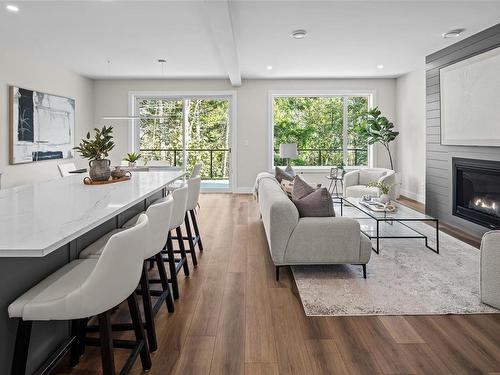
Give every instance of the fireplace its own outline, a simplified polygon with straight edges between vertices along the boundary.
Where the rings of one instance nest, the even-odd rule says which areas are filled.
[[[453,176],[453,214],[459,217],[492,229],[500,229],[500,162],[494,161],[481,160],[457,158],[452,158]]]

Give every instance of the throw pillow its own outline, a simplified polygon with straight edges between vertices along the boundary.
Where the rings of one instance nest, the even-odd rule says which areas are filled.
[[[289,165],[288,165],[285,170],[285,172],[286,172],[293,177],[297,176],[296,175],[296,174],[293,168]]]
[[[300,217],[334,217],[335,215],[332,198],[326,187],[318,189],[300,199],[292,200],[297,208]]]
[[[299,176],[295,176],[294,181],[292,193],[292,199],[296,200],[305,197],[305,196],[310,194],[316,190],[315,188],[311,186]]]
[[[275,177],[278,181],[280,184],[283,179],[290,181],[294,181],[294,177],[284,170],[278,167],[275,167]]]
[[[282,189],[287,195],[290,199],[293,189],[294,183],[290,181],[286,180],[283,179],[280,185]]]

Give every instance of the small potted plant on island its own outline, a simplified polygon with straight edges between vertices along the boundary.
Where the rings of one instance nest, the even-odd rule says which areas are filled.
[[[137,160],[139,160],[141,158],[141,154],[139,153],[131,152],[133,153],[127,153],[126,157],[123,160],[128,162],[128,166],[132,168],[136,166]]]
[[[94,139],[91,139],[91,135],[89,131],[87,134],[86,139],[82,139],[78,147],[74,147],[74,150],[78,151],[82,157],[89,160],[89,172],[90,178],[94,181],[105,181],[109,179],[111,175],[110,165],[111,163],[109,159],[107,159],[109,153],[115,146],[112,135],[113,127],[109,127],[103,126],[102,129],[94,128],[95,134]]]

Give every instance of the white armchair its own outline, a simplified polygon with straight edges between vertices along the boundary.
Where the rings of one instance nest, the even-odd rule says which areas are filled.
[[[344,197],[361,197],[364,195],[369,195],[373,197],[379,197],[380,193],[379,189],[375,187],[368,187],[367,185],[371,182],[383,182],[391,186],[395,184],[395,171],[383,168],[369,168],[365,169],[362,169],[349,172],[344,175],[343,194]],[[392,195],[393,193],[391,189],[391,198],[395,198]]]

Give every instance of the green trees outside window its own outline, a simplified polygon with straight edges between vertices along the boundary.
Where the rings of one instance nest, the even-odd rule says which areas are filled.
[[[229,99],[191,98],[172,99],[164,98],[138,98],[136,103],[140,116],[146,118],[139,120],[139,148],[144,160],[164,160],[175,166],[181,166],[185,165],[189,172],[197,161],[203,162],[202,179],[229,179],[229,174],[230,114],[229,116],[230,103]],[[183,137],[185,137],[186,152],[184,155],[183,143]]]
[[[345,165],[344,160],[349,165],[368,165],[368,144],[366,135],[358,131],[358,119],[368,110],[369,102],[369,96],[275,96],[273,100],[273,114],[274,136],[273,142],[274,154],[274,165],[284,165],[285,161],[279,157],[279,145],[283,143],[298,143],[299,156],[291,161],[291,165],[300,166],[322,166]],[[346,131],[347,138],[343,136]]]

